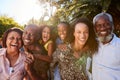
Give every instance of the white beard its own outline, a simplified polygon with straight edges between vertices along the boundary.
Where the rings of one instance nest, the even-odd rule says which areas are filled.
[[[109,36],[103,37],[98,36],[98,41],[103,42],[101,43],[105,42],[108,42],[112,39],[113,35],[111,34],[107,35]]]

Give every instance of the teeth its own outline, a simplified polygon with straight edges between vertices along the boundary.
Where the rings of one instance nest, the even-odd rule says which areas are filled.
[[[17,46],[19,44],[12,44]]]
[[[26,42],[30,42],[30,40],[23,40]]]
[[[85,39],[80,39],[81,41],[85,41]]]
[[[64,35],[61,35],[61,37],[64,37]]]
[[[103,31],[105,32],[99,32],[102,34],[106,34],[108,32]]]
[[[13,46],[18,46],[18,44],[10,44]]]
[[[86,39],[81,39],[79,40],[84,41]]]

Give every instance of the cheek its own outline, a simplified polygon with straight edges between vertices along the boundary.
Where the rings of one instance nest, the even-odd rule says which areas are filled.
[[[22,47],[23,46],[23,42],[20,40],[19,42],[18,40],[19,47]]]
[[[10,42],[9,40],[6,40],[6,46],[8,46]]]
[[[67,33],[67,31],[62,32],[66,35]]]
[[[46,34],[44,33],[46,32],[42,32],[42,35]]]
[[[48,38],[50,39],[50,34],[48,34]]]
[[[111,28],[113,27],[111,27],[106,28],[110,31],[114,30]]]

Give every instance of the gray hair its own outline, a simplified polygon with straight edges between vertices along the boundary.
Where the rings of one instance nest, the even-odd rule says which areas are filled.
[[[103,12],[98,14],[93,18],[93,25],[95,25],[99,18],[103,16],[103,17],[108,18],[108,19],[110,22],[113,29],[114,29],[113,20],[112,16],[108,13]]]

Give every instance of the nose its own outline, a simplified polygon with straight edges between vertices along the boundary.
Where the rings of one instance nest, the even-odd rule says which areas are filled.
[[[64,34],[64,31],[61,31],[60,34]]]
[[[19,39],[17,37],[16,39],[15,37],[14,42],[17,43]]]
[[[31,34],[26,34],[22,36],[25,38],[30,38]]]
[[[81,33],[81,38],[85,38],[85,33]]]
[[[106,26],[105,25],[101,25],[100,28],[100,30],[105,30],[106,28]]]

